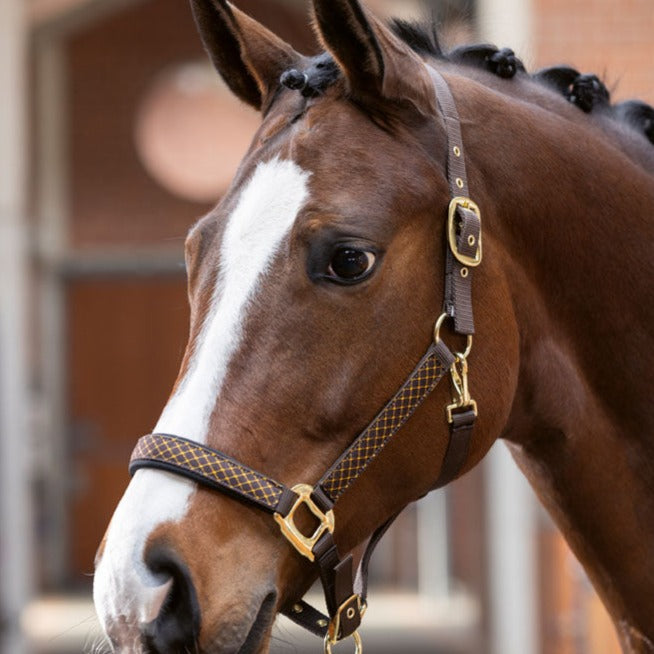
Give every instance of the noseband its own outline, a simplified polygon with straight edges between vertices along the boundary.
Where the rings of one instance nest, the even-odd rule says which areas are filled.
[[[468,391],[468,362],[474,330],[471,294],[472,271],[482,261],[481,215],[478,207],[469,197],[460,122],[453,96],[444,78],[435,70],[428,68],[434,83],[438,103],[444,118],[448,144],[447,172],[451,197],[447,225],[445,296],[443,312],[434,327],[434,338],[426,353],[399,390],[315,485],[300,484],[290,488],[212,448],[174,435],[152,434],[140,439],[131,457],[130,474],[141,468],[158,468],[178,474],[271,514],[285,537],[299,553],[317,565],[323,587],[328,614],[324,615],[302,600],[283,607],[282,613],[298,624],[324,639],[325,653],[330,654],[333,643],[352,636],[358,653],[362,652],[361,640],[357,631],[366,608],[368,567],[373,550],[395,518],[391,518],[374,532],[354,577],[352,554],[341,558],[334,540],[335,521],[333,509],[339,498],[379,454],[449,371],[454,392],[454,402],[445,409],[450,428],[450,438],[440,474],[432,489],[441,488],[455,478],[465,464],[478,407]],[[453,354],[440,337],[441,327],[447,319],[454,319],[454,332],[468,337],[466,352]],[[304,534],[295,523],[296,512],[304,506],[320,523],[311,535]]]

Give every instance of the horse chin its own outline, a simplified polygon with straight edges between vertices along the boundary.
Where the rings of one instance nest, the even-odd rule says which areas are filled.
[[[275,615],[276,594],[271,592],[264,600],[261,605],[244,643],[239,650],[239,654],[258,654],[267,651]]]
[[[200,649],[201,654],[263,654],[268,651],[275,614],[275,609],[277,597],[276,593],[271,592],[264,599],[258,609],[253,621],[246,632],[247,626],[243,625],[239,626],[234,625],[228,626],[222,625],[218,628],[215,636],[210,639],[210,643]],[[240,641],[237,633],[245,634]]]

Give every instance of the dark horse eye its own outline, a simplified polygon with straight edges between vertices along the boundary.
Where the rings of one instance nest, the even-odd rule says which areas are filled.
[[[365,276],[371,271],[376,261],[376,255],[372,252],[350,248],[343,247],[336,250],[332,258],[328,271],[329,276],[339,281],[350,282],[362,281]]]

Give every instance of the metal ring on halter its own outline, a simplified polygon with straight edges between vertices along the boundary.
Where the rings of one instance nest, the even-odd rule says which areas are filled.
[[[441,341],[440,334],[441,329],[446,319],[450,317],[448,313],[443,313],[438,319],[435,324],[434,329],[434,341],[437,345]],[[466,349],[463,354],[457,353],[457,357],[461,359],[467,359],[470,354],[472,350],[473,342],[473,335],[467,335],[467,345]]]
[[[356,630],[350,637],[354,640],[355,646],[355,654],[362,654],[363,650],[362,641],[359,634]],[[332,654],[332,641],[327,633],[324,640],[324,654]]]

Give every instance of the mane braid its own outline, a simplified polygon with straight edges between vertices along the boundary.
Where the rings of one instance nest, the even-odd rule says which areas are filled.
[[[322,95],[326,89],[336,82],[340,75],[340,69],[332,57],[329,53],[323,53],[310,59],[310,64],[305,70],[301,71],[294,68],[286,70],[281,76],[280,83],[287,88],[300,91],[303,96],[307,98],[316,97]]]
[[[558,66],[544,69],[535,73],[532,78],[553,88],[559,92],[571,102],[587,113],[598,107],[608,107],[610,103],[610,94],[604,83],[594,74],[582,74],[575,69],[565,66]]]
[[[568,66],[556,66],[542,69],[532,75],[533,79],[541,83],[554,89],[563,95],[567,91],[574,81],[580,75],[579,71]]]
[[[633,128],[644,133],[650,142],[654,145],[654,108],[639,100],[628,100],[613,107],[613,114],[618,120],[622,120],[628,124]]]
[[[477,45],[467,45],[456,48],[448,54],[448,59],[453,62],[484,68],[501,78],[508,79],[512,78],[519,72],[525,72],[525,68],[521,60],[517,58],[513,50],[506,48],[499,49],[495,46],[486,44],[481,44]]]

